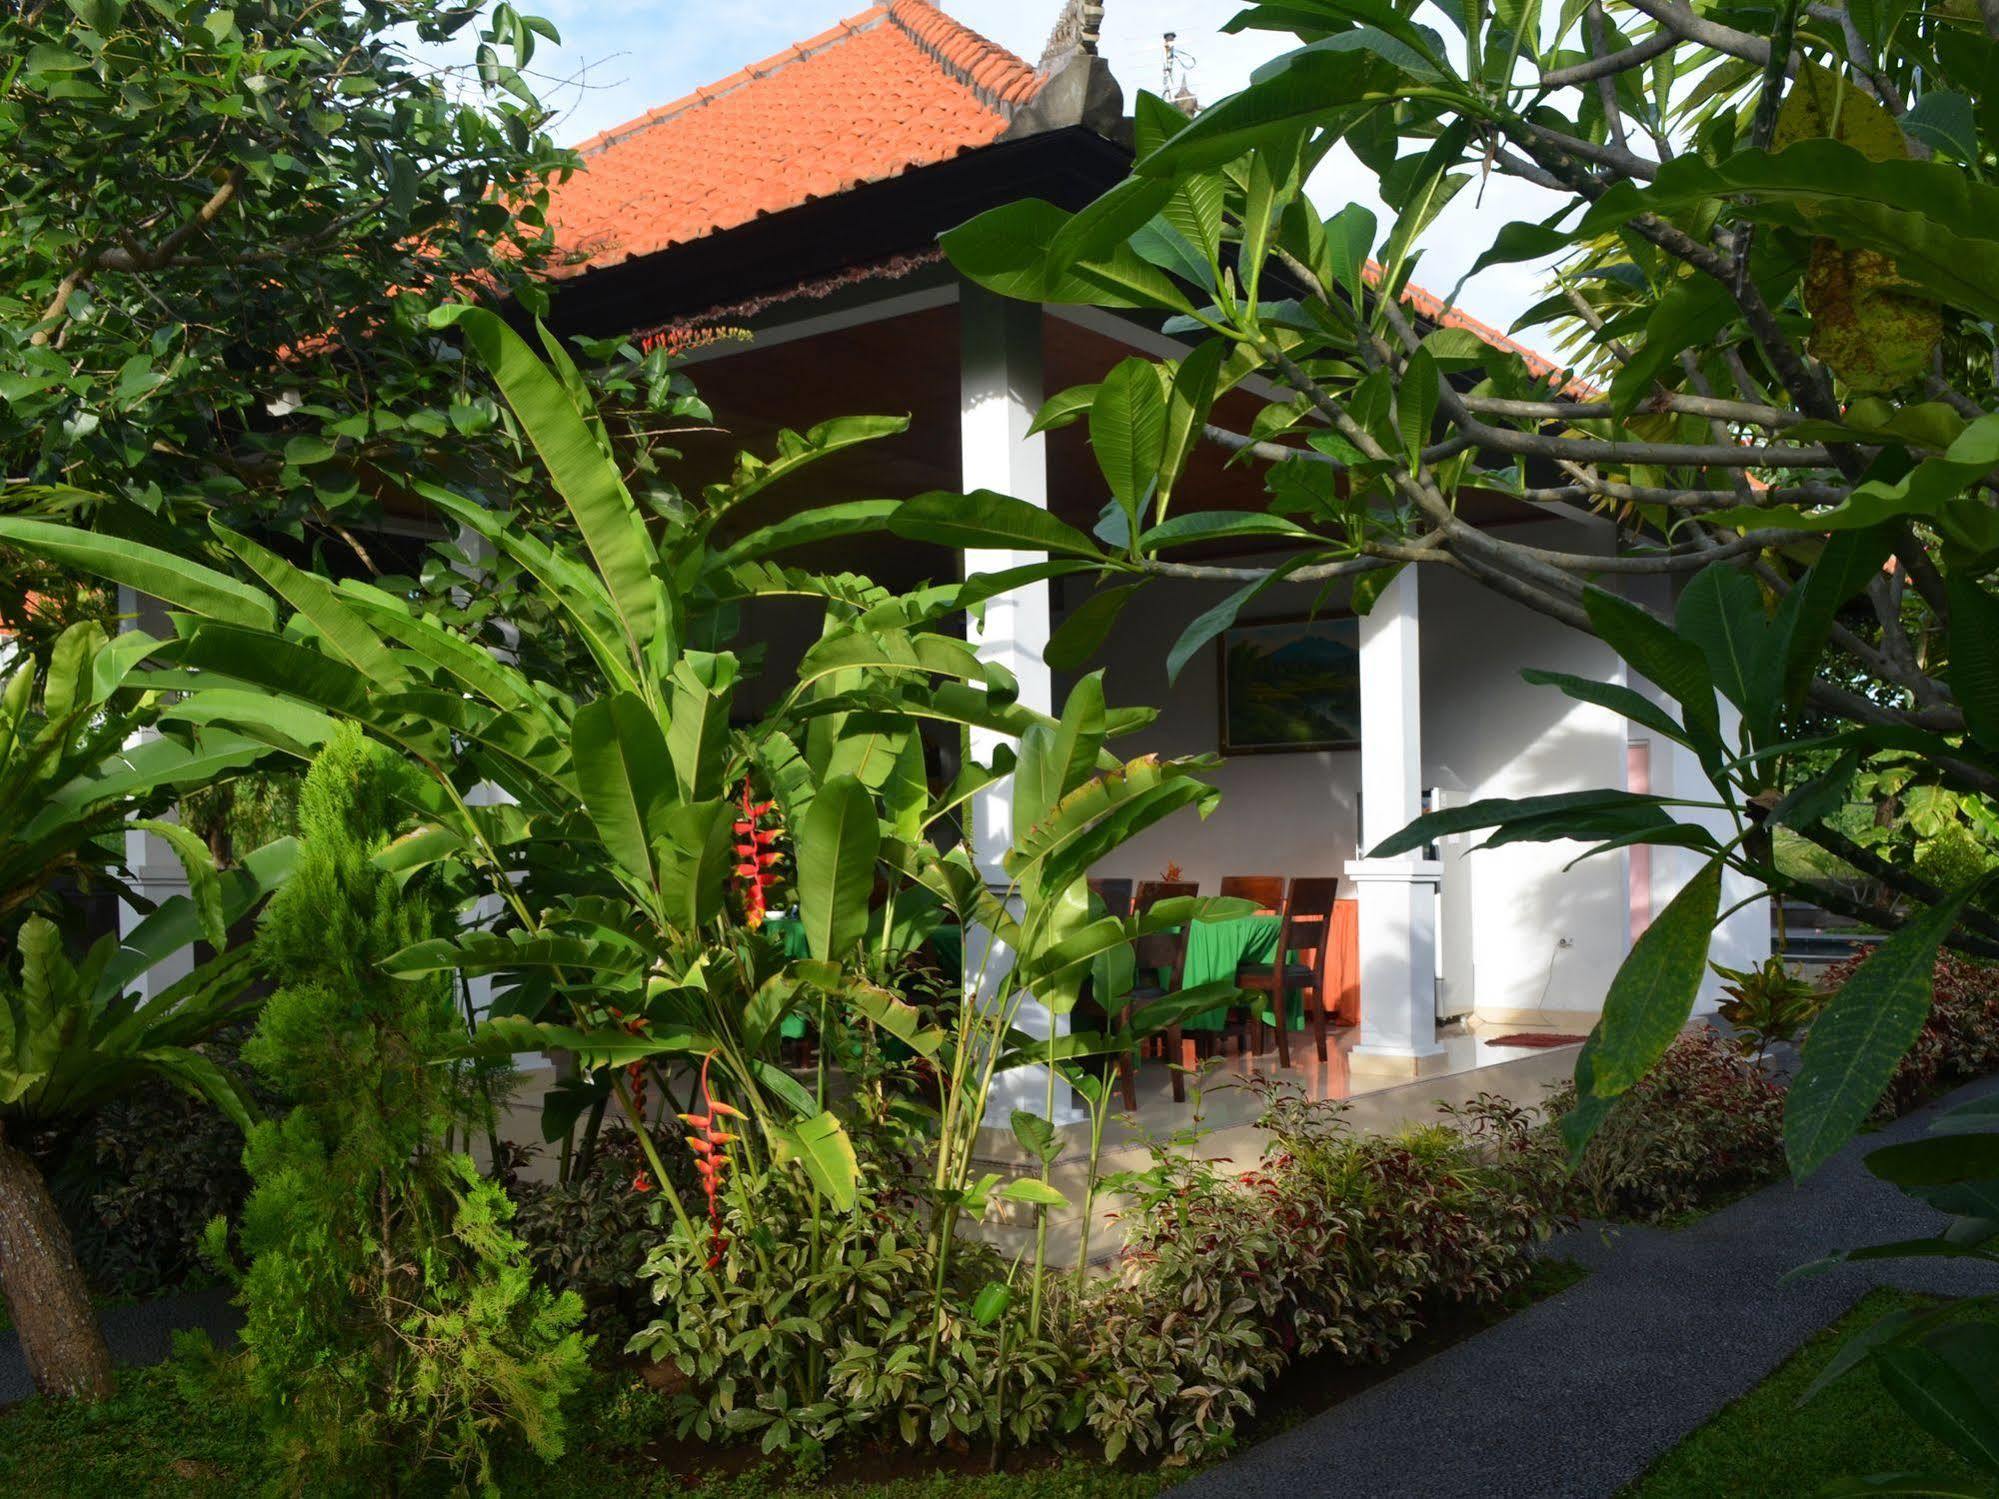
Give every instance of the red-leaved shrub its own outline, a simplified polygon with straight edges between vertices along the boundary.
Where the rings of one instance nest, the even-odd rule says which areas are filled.
[[[1938,956],[1933,977],[1933,1002],[1919,1035],[1897,1068],[1876,1110],[1876,1119],[1891,1119],[1907,1112],[1946,1086],[1999,1069],[1999,967],[1944,951]],[[1822,988],[1831,995],[1851,978],[1865,958],[1855,958],[1830,966],[1821,977]]]
[[[1569,1180],[1575,1212],[1588,1217],[1656,1222],[1694,1211],[1780,1175],[1783,1169],[1783,1089],[1765,1068],[1737,1054],[1712,1026],[1679,1037],[1649,1072],[1614,1104],[1596,1130]],[[1575,1107],[1574,1085],[1564,1083],[1550,1095],[1548,1110],[1555,1120]]]

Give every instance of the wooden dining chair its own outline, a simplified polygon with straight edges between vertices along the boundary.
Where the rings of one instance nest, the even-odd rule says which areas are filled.
[[[1235,977],[1242,988],[1272,996],[1272,1010],[1277,1025],[1280,1065],[1289,1067],[1288,1026],[1288,995],[1294,991],[1301,993],[1314,1027],[1317,1058],[1328,1060],[1326,972],[1338,886],[1337,877],[1303,877],[1292,880],[1282,907],[1278,943],[1271,963],[1242,964]]]
[[[1221,882],[1220,893],[1223,898],[1233,897],[1253,901],[1261,911],[1276,913],[1281,911],[1286,893],[1286,881],[1283,876],[1261,875],[1224,876]]]
[[[1178,931],[1143,935],[1133,943],[1134,958],[1139,977],[1128,997],[1120,1022],[1126,1024],[1138,1006],[1176,994],[1182,989],[1188,942],[1188,926],[1183,924]],[[1132,913],[1142,915],[1163,899],[1198,896],[1198,882],[1162,881],[1139,881],[1132,904]],[[1175,1102],[1185,1102],[1185,1075],[1180,1069],[1184,1045],[1181,1025],[1177,1022],[1168,1027],[1164,1036],[1165,1056],[1171,1070],[1172,1095]],[[1125,1108],[1136,1108],[1135,1057],[1126,1055],[1119,1057],[1119,1077]]]
[[[1104,878],[1092,877],[1087,880],[1087,888],[1103,905],[1104,914],[1122,919],[1132,914],[1134,895],[1134,881],[1128,878]]]
[[[1222,877],[1220,893],[1223,897],[1247,900],[1255,904],[1262,913],[1281,915],[1286,891],[1286,879],[1280,875],[1233,875]],[[1238,1011],[1242,1052],[1261,1055],[1267,1048],[1266,1028],[1259,1008],[1252,1005],[1231,1006],[1230,1020],[1225,1024],[1225,1033],[1236,1028]],[[1278,1046],[1283,1065],[1288,1067],[1288,1037],[1279,1035]]]

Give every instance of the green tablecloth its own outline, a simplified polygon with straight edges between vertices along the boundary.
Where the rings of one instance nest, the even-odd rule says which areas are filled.
[[[1195,922],[1190,931],[1182,983],[1187,990],[1208,983],[1232,978],[1243,963],[1271,964],[1282,928],[1282,919],[1272,913],[1216,922]],[[1225,1028],[1228,1010],[1224,1007],[1189,1017],[1182,1024],[1185,1031],[1218,1032]],[[1289,1029],[1303,1030],[1305,1013],[1302,992],[1294,991],[1287,995]],[[1267,1006],[1261,1014],[1265,1023],[1274,1023],[1273,1010]]]
[[[945,978],[954,983],[961,981],[963,964],[963,930],[955,922],[941,923],[931,931],[930,944]],[[765,920],[764,929],[777,940],[785,957],[793,960],[810,957],[809,945],[801,923],[796,917],[774,916]],[[802,1039],[807,1033],[807,1020],[802,1014],[795,1012],[786,1017],[782,1024],[782,1037],[788,1040]]]

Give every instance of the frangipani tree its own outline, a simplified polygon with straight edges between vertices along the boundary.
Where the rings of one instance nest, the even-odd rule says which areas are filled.
[[[1455,809],[1421,821],[1373,852],[1408,851],[1445,832],[1491,828],[1494,841],[1579,839],[1597,853],[1649,842],[1695,849],[1703,867],[1632,950],[1579,1066],[1574,1145],[1651,1065],[1689,1017],[1729,868],[1895,931],[1815,1024],[1788,1104],[1787,1144],[1797,1172],[1813,1171],[1859,1127],[1924,1020],[1938,945],[1999,955],[1989,880],[1974,867],[1945,886],[1848,838],[1836,823],[1862,777],[1896,763],[1898,783],[1991,802],[1999,793],[1999,389],[1993,362],[1999,295],[1999,197],[1986,180],[1998,137],[1999,21],[1988,6],[1689,6],[1673,0],[1586,0],[1474,10],[1402,0],[1289,0],[1245,9],[1229,26],[1291,32],[1299,44],[1192,121],[1157,98],[1138,100],[1134,175],[1077,214],[1032,200],[996,209],[944,236],[953,264],[985,287],[1032,300],[1143,309],[1189,340],[1183,357],[1125,362],[1099,383],[1051,399],[1039,424],[1086,420],[1115,503],[1093,537],[1069,529],[1044,544],[1097,567],[1107,586],[1074,614],[1064,649],[1081,661],[1142,586],[1217,571],[1184,550],[1220,538],[1251,539],[1285,555],[1275,565],[1227,568],[1239,591],[1196,621],[1168,656],[1174,669],[1266,590],[1348,586],[1359,610],[1399,568],[1446,569],[1605,641],[1662,695],[1543,672],[1530,679],[1613,711],[1694,752],[1713,794],[1681,802],[1611,790]],[[1560,371],[1416,315],[1406,288],[1439,211],[1495,173],[1540,190],[1547,217],[1501,227],[1475,266],[1551,259],[1549,296],[1520,321],[1559,340],[1573,364]],[[1544,507],[1589,507],[1618,524],[1614,557],[1482,530],[1460,512],[1472,490]],[[1175,486],[1193,443],[1216,443],[1264,470],[1271,499],[1261,514],[1190,512]],[[1017,505],[997,500],[947,517],[918,500],[891,520],[897,531],[996,546],[1028,523]],[[1894,908],[1777,867],[1771,831],[1783,827],[1891,889]],[[1356,205],[1323,214],[1303,184],[1337,146],[1373,175],[1392,223]],[[1214,399],[1254,374],[1282,389],[1243,431],[1216,423]],[[1940,1145],[1953,1184],[1990,1179],[1970,1151]],[[1675,601],[1669,616],[1631,601],[1638,578]],[[1686,815],[1718,811],[1731,831],[1715,834]]]

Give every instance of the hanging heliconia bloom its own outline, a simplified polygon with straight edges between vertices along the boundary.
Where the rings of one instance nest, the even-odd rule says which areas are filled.
[[[636,1126],[642,1129],[645,1125],[648,1094],[643,1062],[633,1062],[626,1067],[626,1074]],[[626,1017],[622,1011],[612,1007],[608,1012],[626,1033],[636,1036],[642,1034],[649,1028],[650,1020],[645,1016]]]
[[[703,1062],[699,1080],[705,1113],[678,1115],[689,1129],[687,1142],[708,1205],[710,1239],[707,1268],[712,1271],[719,1266],[728,1242],[722,1231],[723,1214],[719,1201],[723,1174],[731,1163],[726,1148],[739,1137],[718,1127],[718,1119],[744,1117],[739,1110],[713,1097],[709,1087],[709,1068],[712,1052]]]
[[[777,845],[782,828],[762,825],[775,809],[774,801],[754,801],[750,782],[746,777],[742,787],[738,816],[734,825],[735,879],[742,899],[746,924],[755,930],[763,924],[769,909],[768,894],[778,881],[775,867],[784,858]]]

